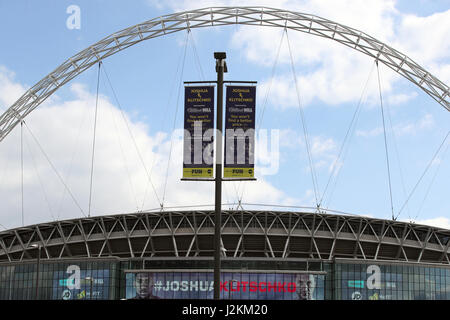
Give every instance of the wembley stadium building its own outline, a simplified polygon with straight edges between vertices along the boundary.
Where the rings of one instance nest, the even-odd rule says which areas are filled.
[[[449,248],[450,231],[427,226],[358,216],[327,213],[237,210],[222,212],[222,232],[221,299],[296,300],[427,300],[450,299],[450,271]],[[95,299],[107,300],[128,299],[213,299],[213,261],[214,211],[163,211],[95,217],[45,223],[0,232],[0,300],[46,299],[50,300]]]
[[[385,220],[329,211],[303,212],[256,210],[242,210],[221,211],[221,299],[262,300],[433,300],[450,299],[450,230],[392,220]],[[182,299],[213,299],[214,237],[214,211],[165,211],[99,216],[52,222],[0,231],[0,300],[57,300]],[[211,7],[164,15],[113,33],[71,57],[30,88],[0,116],[0,142],[35,109],[58,89],[91,67],[98,65],[109,57],[143,41],[197,28],[243,25],[255,27],[273,27],[323,38],[355,50],[383,65],[410,81],[448,111],[450,107],[449,87],[403,53],[359,30],[310,14],[266,7]]]

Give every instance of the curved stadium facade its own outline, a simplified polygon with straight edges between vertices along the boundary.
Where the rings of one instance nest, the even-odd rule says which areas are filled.
[[[239,210],[222,212],[222,238],[223,246],[221,284],[221,299],[269,299],[382,300],[450,299],[450,269],[449,250],[450,230],[401,222],[356,216],[319,213]],[[168,211],[93,217],[48,223],[2,231],[0,235],[0,300],[30,299],[40,299],[134,299],[137,293],[136,280],[143,274],[150,277],[149,296],[168,299],[199,298],[212,298],[214,211]],[[301,291],[302,281],[307,281],[307,290]]]

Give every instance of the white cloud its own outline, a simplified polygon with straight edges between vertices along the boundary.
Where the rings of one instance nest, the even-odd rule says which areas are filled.
[[[377,1],[343,0],[339,1],[319,0],[247,0],[244,6],[253,7],[259,7],[263,6],[280,9],[290,10],[298,12],[317,15],[330,20],[342,23],[361,30],[379,38],[382,40],[392,34],[393,14],[396,13],[395,5],[395,1],[391,0]],[[147,0],[148,4],[159,9],[163,8],[167,8],[171,9],[175,12],[210,7],[237,6],[243,6],[242,1],[236,0],[199,0],[194,2],[187,0],[167,0],[163,1],[153,0]]]
[[[445,83],[450,82],[450,41],[450,10],[425,17],[402,13],[396,9],[396,1],[392,0],[373,1],[345,0],[338,1],[318,0],[295,1],[291,0],[279,0],[277,1],[247,1],[245,6],[266,6],[311,14],[343,24],[366,33],[407,55]],[[306,105],[312,102],[314,98],[331,105],[358,100],[372,63],[371,59],[361,53],[329,40],[311,36],[303,33],[290,31],[289,36],[295,62],[308,71],[297,75],[303,101]],[[278,28],[267,28],[239,26],[233,34],[231,45],[242,53],[243,57],[255,64],[268,67],[273,65],[281,36],[282,30]],[[298,105],[291,73],[285,73],[274,80],[274,106],[281,109]],[[169,0],[163,3],[152,0],[148,3],[161,9],[161,5],[176,11],[215,6],[242,6],[240,1],[201,0],[196,2],[186,0],[182,1]],[[407,81],[392,71],[382,67],[383,91],[391,104],[401,104],[415,98],[415,94],[403,92],[392,92],[394,86],[399,80]],[[281,48],[279,64],[290,65],[290,55],[286,42]],[[368,101],[379,92],[376,85],[372,85],[368,91]],[[262,87],[270,81],[265,80]]]
[[[328,40],[315,37],[292,31],[288,31],[293,60],[295,64],[297,82],[301,105],[305,106],[311,103],[315,98],[330,105],[337,105],[344,102],[357,101],[360,97],[373,63],[370,59],[353,50]],[[281,37],[281,31],[277,29],[250,28],[243,26],[233,36],[232,45],[244,53],[246,58],[255,64],[271,67],[275,63],[276,53]],[[276,108],[283,109],[290,107],[297,107],[299,103],[294,77],[291,66],[291,59],[285,36],[278,63],[278,71],[284,65],[285,71],[271,79],[266,79],[259,85],[261,94],[265,94],[270,87],[269,103]],[[382,75],[385,80],[385,93],[391,90],[390,82],[393,76],[386,72]],[[378,94],[378,88],[373,85],[368,90],[370,95]],[[275,39],[268,42],[267,39]]]
[[[409,135],[413,135],[424,130],[432,129],[434,126],[434,119],[432,115],[430,114],[425,114],[422,118],[415,122],[409,123],[405,123],[399,124],[395,126],[394,127],[395,134],[398,136]]]
[[[394,94],[394,93],[388,96],[387,101],[389,105],[397,105],[404,104],[411,101],[412,100],[418,96],[417,92],[412,92],[410,93],[404,93]]]
[[[185,0],[147,0],[147,2],[150,6],[155,7],[159,9],[166,8],[170,8],[175,12],[179,12],[187,10],[197,9],[211,7],[236,6],[243,6],[242,1],[236,0],[199,0],[195,1]],[[278,0],[248,0],[245,2],[245,6],[265,6],[279,8],[283,8],[290,5],[294,1]]]
[[[421,17],[409,14],[401,16],[401,19],[396,31],[397,36],[394,40],[394,47],[405,53],[412,59],[430,71],[442,81],[447,84],[450,80],[450,75],[449,71],[450,65],[449,61],[450,53],[450,42],[447,40],[450,39],[450,10],[434,14],[425,17]]]
[[[294,149],[298,147],[303,145],[303,138],[301,137],[299,132],[292,129],[281,129],[279,130],[280,134],[280,147],[285,147],[290,149]]]
[[[336,150],[336,145],[335,141],[331,138],[325,138],[318,136],[311,138],[312,142],[311,143],[311,152],[313,156],[317,157],[327,155]]]
[[[276,77],[264,81],[258,85],[258,101],[264,101],[265,104],[267,95],[267,102],[273,107],[277,109],[283,110],[290,107],[298,107],[298,101],[294,82],[288,80],[284,77]]]
[[[322,168],[326,168],[328,173],[333,173],[335,176],[341,168],[343,164],[338,158],[338,147],[336,141],[332,138],[319,136],[315,136],[311,138],[311,152],[314,163],[315,168],[319,169]]]
[[[329,105],[335,106],[347,102],[354,102],[359,101],[370,74],[371,78],[366,88],[364,98],[369,101],[378,101],[379,91],[374,62],[366,56],[336,42],[288,30],[289,36],[289,42],[296,71],[297,85],[300,98],[298,97],[291,65],[291,56],[286,36],[284,38],[277,64],[277,69],[280,74],[262,81],[259,86],[260,100],[264,99],[270,88],[269,102],[274,108],[283,109],[300,105],[306,106],[317,99]],[[275,62],[279,44],[282,37],[281,31],[275,28],[267,29],[242,26],[234,34],[230,44],[242,52],[246,59],[255,64],[271,68]],[[380,72],[383,94],[389,98],[391,103],[403,103],[415,97],[415,94],[393,93],[393,84],[403,78],[380,64]]]
[[[396,136],[407,136],[414,135],[433,128],[435,123],[432,115],[427,113],[423,117],[416,121],[407,121],[396,124],[392,127]],[[383,134],[383,127],[377,127],[370,130],[357,130],[356,133],[357,136],[367,138],[376,137]]]
[[[416,224],[420,224],[427,225],[431,226],[445,229],[450,230],[450,219],[449,219],[445,217],[438,217],[434,218],[415,221]]]
[[[378,127],[370,130],[358,130],[356,131],[356,135],[362,137],[375,137],[383,133],[383,129],[382,127]]]
[[[20,84],[13,81],[15,74],[11,71],[0,65],[0,114],[4,111],[18,99],[26,90],[26,88]]]

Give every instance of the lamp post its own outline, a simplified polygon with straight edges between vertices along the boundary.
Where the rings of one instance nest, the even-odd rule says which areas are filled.
[[[220,299],[220,288],[221,248],[221,214],[222,180],[222,140],[223,118],[223,76],[224,72],[227,72],[227,68],[225,60],[226,56],[226,52],[215,52],[214,57],[216,60],[217,84],[217,104],[216,127],[216,166],[215,189],[215,217],[214,222],[215,226],[214,241],[214,299],[216,300]]]
[[[37,264],[36,281],[36,288],[35,299],[38,300],[39,300],[39,280],[40,264],[41,246],[40,244],[32,244],[30,247],[39,249],[38,250],[37,257]]]

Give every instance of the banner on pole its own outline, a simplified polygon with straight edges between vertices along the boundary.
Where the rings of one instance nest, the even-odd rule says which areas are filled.
[[[184,129],[184,145],[183,168],[183,178],[209,178],[213,177],[214,138],[214,86],[185,86],[185,106]]]
[[[225,128],[225,151],[224,178],[254,178],[254,153],[255,131],[255,110],[256,86],[227,86],[226,91],[226,105]]]

